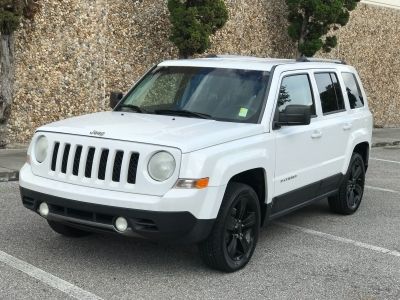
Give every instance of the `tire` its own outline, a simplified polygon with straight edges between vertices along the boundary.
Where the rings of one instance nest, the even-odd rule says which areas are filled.
[[[92,233],[75,228],[68,226],[58,222],[47,220],[48,223],[52,230],[61,235],[68,237],[77,238],[89,235]]]
[[[198,245],[200,254],[205,264],[214,269],[226,272],[234,272],[244,267],[250,260],[252,256],[258,240],[261,219],[260,206],[257,194],[250,186],[239,183],[229,183],[223,199],[220,210],[211,233],[209,237]]]
[[[344,177],[340,187],[337,195],[329,197],[328,200],[331,211],[341,214],[345,215],[349,215],[355,213],[360,206],[364,191],[365,177],[365,165],[363,159],[361,155],[357,153],[353,153],[350,162],[348,170]]]

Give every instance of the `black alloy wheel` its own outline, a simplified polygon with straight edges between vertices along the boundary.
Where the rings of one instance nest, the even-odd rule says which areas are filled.
[[[228,184],[219,212],[212,231],[209,237],[204,241],[199,244],[200,255],[205,263],[212,268],[226,272],[234,272],[244,267],[250,260],[257,244],[259,233],[261,220],[260,205],[258,197],[254,190],[249,186],[245,184],[233,182]]]
[[[357,153],[353,153],[350,162],[348,170],[344,177],[339,189],[338,194],[328,198],[330,209],[334,212],[347,215],[352,214],[357,211],[361,203],[364,191],[365,179],[365,164],[361,155]]]
[[[230,258],[234,261],[239,261],[246,257],[248,257],[254,243],[257,223],[256,218],[255,205],[244,195],[240,195],[236,203],[231,209],[226,221],[225,228],[225,249]]]
[[[354,210],[360,204],[363,194],[364,184],[364,180],[363,161],[359,159],[355,159],[351,167],[347,184],[347,193],[346,197],[349,208]]]

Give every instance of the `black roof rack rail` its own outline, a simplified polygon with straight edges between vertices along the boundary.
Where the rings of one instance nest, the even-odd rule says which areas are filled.
[[[299,57],[301,58],[296,59],[296,62],[320,62],[331,63],[342,64],[346,65],[347,64],[345,61],[337,59],[333,59],[315,58],[311,58],[304,56]]]
[[[218,58],[218,55],[214,54],[208,54],[204,57],[207,58]]]

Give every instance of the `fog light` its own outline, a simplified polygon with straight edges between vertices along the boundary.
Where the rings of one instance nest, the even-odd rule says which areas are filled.
[[[49,208],[47,204],[44,202],[42,202],[39,207],[39,214],[44,217],[48,216],[49,212]]]
[[[114,225],[115,227],[119,232],[123,232],[127,230],[128,226],[128,224],[127,220],[123,217],[118,217],[115,221]]]

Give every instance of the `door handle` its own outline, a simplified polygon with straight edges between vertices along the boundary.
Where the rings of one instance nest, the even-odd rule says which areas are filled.
[[[352,124],[350,123],[345,123],[343,127],[343,130],[350,130],[352,128]]]
[[[311,137],[314,139],[321,138],[322,136],[322,132],[320,130],[316,130],[312,133]]]

